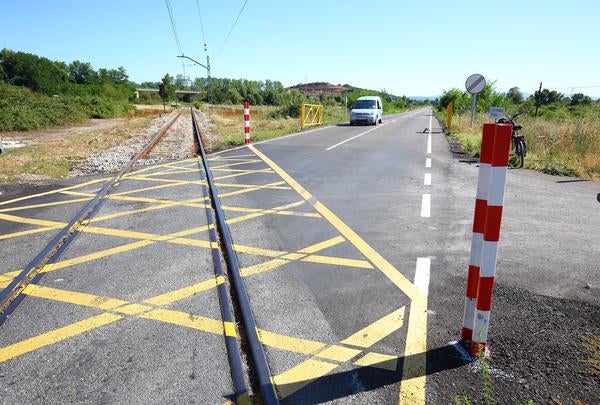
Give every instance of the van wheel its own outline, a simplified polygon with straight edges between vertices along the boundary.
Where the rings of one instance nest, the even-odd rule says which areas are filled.
[[[375,121],[374,119],[374,124],[372,124],[376,126],[378,121],[378,117],[376,117]]]
[[[379,118],[379,122],[381,125],[382,121],[382,118]]]

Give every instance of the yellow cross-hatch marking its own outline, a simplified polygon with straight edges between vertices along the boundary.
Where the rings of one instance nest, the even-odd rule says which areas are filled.
[[[399,402],[410,404],[425,404],[425,375],[427,324],[427,296],[383,257],[323,204],[317,200],[306,190],[274,162],[252,145],[248,145],[248,149],[257,155],[262,160],[300,195],[308,202],[348,240],[379,270],[394,284],[411,299],[408,328],[404,355],[405,359],[400,387]]]
[[[242,269],[243,276],[247,276],[274,269],[292,261],[302,261],[373,269],[372,263],[411,299],[403,374],[399,399],[403,403],[423,403],[425,376],[426,296],[345,224],[272,161],[250,145],[254,158],[214,167],[218,171],[234,173],[216,178],[223,179],[258,173],[275,173],[284,180],[263,185],[251,185],[219,183],[220,187],[234,187],[242,189],[221,195],[222,197],[262,189],[294,189],[304,200],[271,209],[227,207],[232,211],[249,213],[233,219],[233,223],[267,214],[297,215],[309,217],[323,217],[343,235],[317,243],[295,252],[289,252],[239,245],[234,246],[236,251],[274,258],[260,264]],[[221,321],[159,307],[216,287],[226,280],[212,278],[147,300],[140,304],[109,298],[33,285],[28,286],[23,292],[27,295],[96,308],[106,312],[16,343],[0,349],[0,362],[77,335],[121,319],[126,315],[161,321],[207,332],[236,336],[235,326]],[[394,370],[399,358],[386,354],[363,351],[403,326],[405,309],[402,307],[339,342],[352,347],[333,345],[278,334],[258,329],[262,343],[281,349],[309,355],[309,359],[274,377],[280,396],[285,397],[318,378],[329,373],[343,363],[359,356],[353,363],[358,366],[374,366]],[[157,242],[181,243],[204,248],[215,248],[207,241],[188,239],[184,236],[208,230],[206,226],[167,235],[157,235],[140,232],[88,226],[82,229],[86,232],[141,239],[132,243],[47,265],[42,271],[50,271],[135,249]],[[112,194],[109,198],[158,204],[158,205],[129,211],[127,215],[180,205],[204,207],[205,198],[180,201],[153,199],[125,196],[143,191],[182,185],[206,184],[200,180],[156,179],[151,176],[194,172],[170,163],[160,166],[168,169],[144,175],[139,174],[151,171],[149,167],[129,174],[125,177],[131,180],[159,182],[159,185]],[[72,194],[83,198],[2,209],[3,212],[88,201],[94,194],[74,191],[80,187],[107,180],[98,180],[5,202],[0,205],[54,193]],[[67,224],[56,221],[48,221],[0,214],[0,219],[41,227],[8,235],[21,236],[56,229]],[[353,244],[370,261],[315,255],[319,251],[347,241]],[[246,170],[230,167],[257,162],[256,156],[270,168]],[[308,201],[318,213],[298,213],[287,210]],[[0,276],[0,285],[8,282],[19,272],[13,271]],[[95,218],[91,222],[123,216],[112,214]],[[236,161],[222,157],[214,160]],[[0,235],[3,240],[7,235]]]

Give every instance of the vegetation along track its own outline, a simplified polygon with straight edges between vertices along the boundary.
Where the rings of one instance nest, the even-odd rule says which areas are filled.
[[[176,121],[184,119],[189,123],[191,118],[193,141],[199,156],[198,166],[203,184],[202,188],[205,199],[210,202],[205,208],[212,250],[212,258],[225,336],[225,340],[233,385],[235,392],[235,401],[239,404],[249,402],[248,379],[254,389],[256,399],[266,404],[277,404],[278,400],[271,380],[271,376],[264,352],[258,336],[249,300],[240,273],[239,263],[233,248],[232,239],[227,226],[210,169],[208,165],[199,125],[193,109],[186,115],[181,108],[118,173],[107,181],[95,195],[70,221],[0,293],[0,327],[7,320],[26,296],[22,291],[30,284],[37,284],[43,276],[42,268],[47,265],[58,261],[61,255],[74,240],[88,221],[92,219],[130,171],[146,159],[167,158],[171,157],[170,148],[184,146],[180,141],[173,142],[169,134]],[[241,318],[241,328],[237,331],[233,308]],[[247,378],[245,369],[250,370],[254,376]],[[242,356],[241,347],[249,352],[247,356]],[[227,279],[232,281],[232,290],[228,289]],[[227,272],[222,267],[223,260],[226,264]],[[243,358],[249,364],[245,367]]]

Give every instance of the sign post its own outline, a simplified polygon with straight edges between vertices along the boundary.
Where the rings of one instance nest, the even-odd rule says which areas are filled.
[[[486,82],[484,77],[480,74],[473,74],[467,78],[465,85],[466,89],[472,96],[472,101],[470,123],[470,127],[473,127],[474,118],[476,103],[476,95],[481,92],[485,88]]]
[[[495,121],[505,116],[505,110],[503,107],[499,107],[491,106],[490,109],[489,114],[491,119],[495,120]]]
[[[450,102],[447,107],[446,114],[446,124],[448,131],[448,133],[451,133],[452,118],[453,112],[453,102]]]

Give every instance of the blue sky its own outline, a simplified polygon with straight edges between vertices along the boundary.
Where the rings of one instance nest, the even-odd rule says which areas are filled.
[[[217,54],[244,0],[199,1],[214,76],[237,78],[280,80],[286,86],[307,81],[326,81],[376,89],[385,89],[399,95],[424,96],[440,94],[442,90],[456,87],[463,88],[466,77],[472,73],[481,73],[503,91],[516,85],[526,92],[533,92],[541,80],[545,86],[570,94],[571,87],[600,85],[600,52],[598,40],[600,36],[600,1],[503,1],[491,2],[451,0],[442,1],[270,0],[248,0],[246,7],[222,52]],[[157,81],[166,73],[181,74],[182,68],[164,0],[48,0],[18,1],[0,0],[0,46],[33,53],[68,62],[77,59],[90,62],[95,68],[124,66],[134,82]],[[202,37],[195,0],[171,0],[181,46],[184,53],[201,61],[205,58],[202,47]],[[199,67],[186,67],[186,74],[193,77],[206,75]],[[600,87],[574,89],[596,97],[600,96]]]

